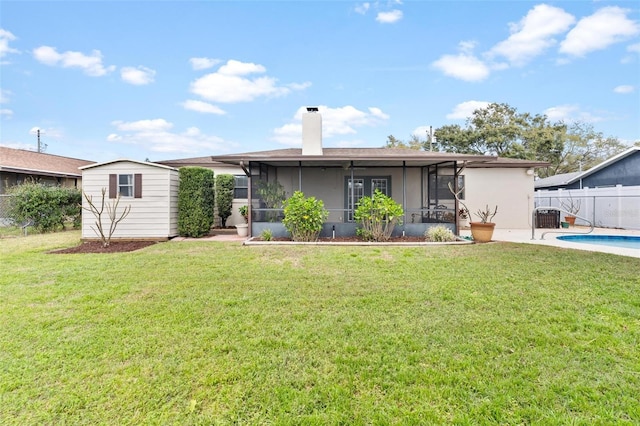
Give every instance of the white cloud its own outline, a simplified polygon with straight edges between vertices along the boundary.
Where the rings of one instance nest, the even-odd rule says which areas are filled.
[[[11,91],[4,89],[0,89],[0,103],[9,103],[10,99],[9,98],[12,93]]]
[[[355,11],[360,14],[366,14],[369,9],[370,9],[371,5],[369,2],[366,2],[355,6]]]
[[[12,34],[12,33],[1,28],[0,29],[0,59],[10,53],[16,53],[20,52],[16,49],[9,47],[9,43],[17,38]]]
[[[613,91],[616,93],[621,94],[627,94],[632,93],[635,91],[635,87],[631,85],[622,85],[615,87]]]
[[[560,52],[576,57],[580,57],[585,55],[590,52],[604,49],[613,44],[623,41],[640,33],[640,25],[626,16],[629,10],[614,6],[601,8],[592,15],[581,19],[578,23],[567,35],[567,36],[560,46]]]
[[[341,135],[349,135],[357,133],[356,127],[370,127],[378,125],[389,119],[388,115],[378,108],[374,107],[369,107],[367,111],[361,111],[352,106],[347,106],[336,108],[332,108],[322,105],[318,107],[322,116],[322,128],[323,138],[329,138]],[[278,128],[274,129],[272,139],[282,144],[293,146],[300,146],[302,136],[302,114],[307,111],[305,107],[301,107],[296,111],[292,122]]]
[[[35,59],[44,64],[51,66],[60,66],[64,68],[70,68],[72,67],[81,68],[87,75],[96,77],[105,75],[115,70],[115,66],[111,66],[105,67],[102,63],[102,53],[98,50],[93,50],[91,55],[85,55],[81,52],[67,51],[59,54],[54,47],[46,46],[42,46],[33,50],[33,55]]]
[[[245,63],[230,59],[226,64],[220,67],[217,72],[211,73],[197,79],[191,83],[190,91],[209,101],[226,103],[249,102],[259,97],[270,96],[282,96],[290,93],[292,89],[297,90],[308,87],[309,83],[297,84],[291,84],[287,86],[279,86],[276,79],[268,76],[250,77],[251,74],[262,74],[266,72],[266,68],[262,65],[251,63]]]
[[[505,40],[497,44],[488,52],[489,56],[504,56],[512,65],[521,66],[542,53],[557,42],[552,36],[566,32],[575,21],[574,17],[562,9],[544,4],[540,4],[531,9],[520,22],[510,24],[511,35]]]
[[[463,102],[455,106],[452,112],[446,115],[446,119],[466,119],[471,116],[475,110],[484,108],[491,103],[484,101],[480,101],[472,100]]]
[[[197,127],[190,127],[179,133],[169,131],[174,125],[163,119],[152,119],[133,122],[115,121],[111,124],[119,131],[128,133],[123,134],[113,133],[107,136],[107,141],[113,143],[123,143],[141,146],[154,152],[181,154],[193,154],[203,152],[225,151],[234,145],[218,137],[204,134]]]
[[[640,43],[634,43],[636,44],[629,45],[626,50],[633,53],[640,53]]]
[[[13,111],[10,109],[2,108],[4,109],[0,109],[0,116],[7,118],[9,118],[13,116]]]
[[[550,121],[561,121],[569,123],[579,121],[590,123],[600,122],[604,120],[604,118],[599,116],[594,115],[590,112],[582,111],[578,105],[565,104],[548,108],[543,113],[548,117]]]
[[[376,21],[380,22],[381,23],[395,23],[402,19],[403,15],[402,11],[396,9],[391,11],[385,12],[379,12],[376,17]]]
[[[181,104],[185,109],[203,113],[222,115],[226,114],[226,112],[217,106],[213,105],[209,103],[197,100],[187,100]]]
[[[142,66],[138,66],[137,68],[131,67],[123,67],[120,71],[122,80],[130,84],[137,85],[145,85],[149,84],[153,82],[156,71]]]
[[[472,82],[485,80],[489,75],[491,71],[486,64],[472,54],[466,53],[460,53],[456,55],[444,55],[434,62],[433,61],[432,66],[438,69],[446,75],[459,79]]]
[[[168,130],[172,128],[173,124],[163,119],[149,119],[145,120],[141,120],[132,122],[114,121],[111,124],[121,131],[125,131],[144,132],[149,131],[151,132]]]
[[[217,59],[202,57],[195,57],[189,59],[190,64],[194,70],[200,70],[212,68],[223,61]]]

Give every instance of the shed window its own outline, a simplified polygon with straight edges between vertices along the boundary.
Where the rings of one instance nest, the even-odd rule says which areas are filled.
[[[117,196],[129,198],[142,198],[142,174],[122,174],[118,175],[114,174],[109,174],[109,198],[116,198]]]

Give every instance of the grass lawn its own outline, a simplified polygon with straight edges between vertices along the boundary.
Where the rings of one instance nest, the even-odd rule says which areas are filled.
[[[639,259],[539,246],[498,243],[471,246],[399,247],[240,246],[236,243],[178,242],[158,244],[134,253],[55,255],[46,251],[76,244],[79,232],[0,239],[0,422],[4,425],[47,424],[181,424],[566,424],[640,424],[640,263]]]

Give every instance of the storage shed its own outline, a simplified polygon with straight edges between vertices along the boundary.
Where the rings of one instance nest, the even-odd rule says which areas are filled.
[[[83,187],[82,240],[95,240],[100,238],[94,230],[96,219],[95,215],[85,209],[89,206],[84,194],[92,198],[94,204],[99,207],[102,202],[102,191],[105,191],[105,210],[101,217],[104,230],[109,230],[110,221],[106,206],[114,203],[119,193],[120,197],[116,218],[127,206],[131,206],[130,213],[118,225],[112,236],[112,240],[166,240],[178,235],[178,202],[179,172],[174,168],[154,163],[122,159],[80,167],[82,171]]]

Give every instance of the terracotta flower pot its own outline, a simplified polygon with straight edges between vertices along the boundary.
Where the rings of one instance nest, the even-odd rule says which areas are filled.
[[[565,216],[565,222],[567,222],[571,225],[569,226],[573,226],[575,225],[576,217],[574,216]]]
[[[495,223],[470,222],[471,233],[474,241],[479,243],[483,243],[491,241],[493,233],[495,227]]]

